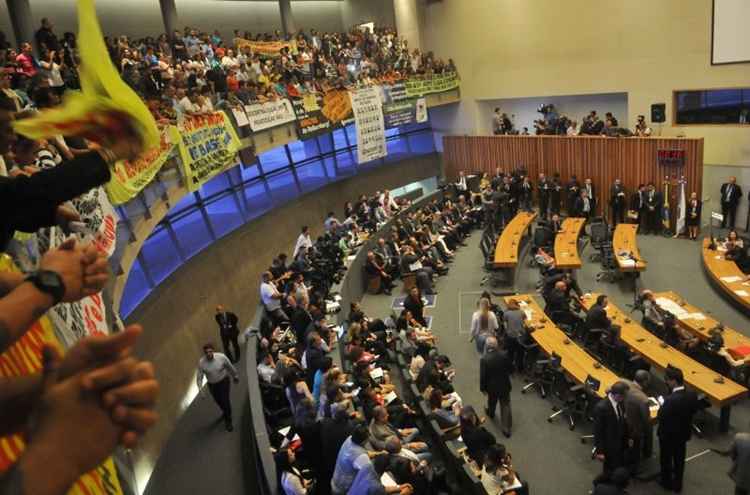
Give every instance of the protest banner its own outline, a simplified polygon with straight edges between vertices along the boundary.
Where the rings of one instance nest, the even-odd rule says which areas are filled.
[[[132,199],[150,183],[169,158],[174,148],[174,144],[168,128],[162,128],[160,134],[160,142],[158,147],[152,148],[141,155],[134,161],[127,160],[118,162],[114,165],[110,182],[106,184],[105,188],[110,201],[115,205],[123,204]]]
[[[273,101],[245,105],[244,109],[252,131],[255,132],[271,128],[291,122],[296,119],[295,112],[291,102],[287,99],[280,99]]]
[[[241,38],[235,38],[234,41],[237,50],[241,50],[247,47],[249,47],[253,54],[257,54],[262,58],[276,58],[281,56],[281,51],[286,47],[292,55],[298,53],[296,41],[254,41]]]
[[[357,133],[358,163],[363,163],[386,156],[387,152],[382,102],[379,88],[372,86],[350,92],[351,104],[354,115]]]
[[[204,115],[188,116],[176,127],[171,128],[173,141],[178,142],[180,153],[182,170],[187,189],[192,192],[197,190],[206,182],[216,175],[238,163],[237,154],[241,145],[240,141],[227,115],[223,111]]]
[[[456,89],[459,85],[459,79],[457,73],[452,73],[437,75],[424,79],[410,79],[404,82],[407,96],[411,98],[423,96],[429,94],[437,93]]]

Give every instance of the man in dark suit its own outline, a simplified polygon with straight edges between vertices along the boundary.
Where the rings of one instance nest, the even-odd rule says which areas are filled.
[[[736,210],[740,200],[742,198],[743,194],[740,186],[736,184],[736,177],[730,177],[727,183],[722,184],[720,191],[721,197],[721,205],[723,218],[722,223],[722,228],[735,229]]]
[[[610,190],[610,205],[612,212],[612,223],[614,227],[619,223],[624,223],[625,219],[626,199],[626,191],[620,179],[616,179]]]
[[[629,390],[626,396],[624,403],[629,436],[633,441],[628,456],[628,464],[636,471],[642,458],[651,457],[653,433],[649,399],[647,393],[650,381],[650,373],[646,370],[640,369],[635,372],[634,381],[629,383]]]
[[[568,216],[575,216],[575,204],[577,200],[580,195],[580,184],[575,175],[572,175],[566,186],[567,196],[567,201],[566,208]]]
[[[553,176],[552,183],[550,186],[550,199],[549,206],[550,214],[560,214],[561,200],[562,186],[560,182],[560,176],[558,172],[555,172]]]
[[[645,233],[659,234],[662,230],[661,221],[662,196],[655,188],[654,183],[649,183],[646,191],[645,214]]]
[[[594,439],[595,457],[603,463],[603,472],[601,476],[608,477],[617,468],[625,465],[625,453],[627,446],[627,424],[625,418],[624,400],[629,388],[626,383],[619,381],[613,384],[606,397],[598,402],[594,408]]]
[[[642,228],[645,217],[645,206],[646,186],[643,184],[639,184],[638,190],[634,192],[631,196],[630,206],[630,210],[635,212],[637,215],[637,221],[634,223],[638,223]]]
[[[486,413],[488,417],[494,418],[496,406],[500,404],[501,428],[506,437],[511,437],[512,419],[510,400],[510,392],[512,387],[510,378],[513,368],[512,363],[506,352],[500,348],[498,340],[491,336],[486,339],[485,346],[485,354],[480,361],[480,391],[487,396],[487,401]]]
[[[686,390],[682,370],[672,367],[668,367],[665,373],[665,380],[672,393],[665,398],[658,412],[658,435],[660,447],[661,484],[664,488],[679,493],[681,493],[686,451],[686,444],[691,438],[693,416],[702,406],[695,392],[691,390]]]
[[[296,337],[298,344],[302,346],[308,331],[312,329],[313,319],[309,309],[309,299],[304,295],[300,300],[296,301],[296,306],[292,312],[290,319],[290,325]]]
[[[596,302],[587,312],[585,321],[587,330],[598,329],[606,330],[610,328],[611,322],[607,315],[606,310],[608,299],[606,295],[601,294],[597,298]]]
[[[592,204],[591,213],[592,211],[592,216],[595,215],[596,207],[598,200],[596,194],[596,190],[591,178],[586,178],[583,186],[581,190],[586,192]]]
[[[226,356],[234,363],[238,362],[240,358],[240,349],[238,341],[239,332],[238,325],[238,318],[234,313],[225,311],[225,308],[221,305],[217,305],[215,319],[219,327],[221,339]],[[230,352],[230,344],[233,348],[234,352]]]
[[[552,185],[547,179],[544,173],[540,173],[539,176],[538,189],[539,209],[541,218],[546,220],[548,213],[550,200],[550,196]]]

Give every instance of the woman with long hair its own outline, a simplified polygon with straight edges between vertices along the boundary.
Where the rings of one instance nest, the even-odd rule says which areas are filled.
[[[484,298],[480,300],[479,309],[472,315],[470,342],[475,342],[477,350],[481,355],[484,351],[486,338],[490,336],[495,336],[499,326],[497,319],[494,313],[490,311],[490,304],[488,300]]]

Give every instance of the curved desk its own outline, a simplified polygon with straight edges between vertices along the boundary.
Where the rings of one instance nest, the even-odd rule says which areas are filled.
[[[553,352],[561,357],[561,367],[578,383],[583,385],[589,375],[600,381],[600,386],[596,393],[600,398],[604,398],[608,389],[619,380],[618,376],[606,367],[601,365],[589,354],[582,348],[575,343],[547,317],[530,294],[503,297],[506,304],[513,298],[520,303],[521,307],[527,314],[527,321],[534,330],[531,335],[534,340],[547,355],[551,355]]]
[[[636,238],[638,224],[629,224],[619,223],[615,229],[612,242],[614,254],[621,272],[641,272],[646,270],[648,264],[643,259],[638,249]],[[624,252],[631,253],[635,261],[628,257],[621,257],[619,253]]]
[[[713,282],[721,288],[728,295],[746,312],[750,313],[750,285],[745,285],[744,280],[746,276],[739,268],[734,261],[724,259],[724,251],[719,249],[715,250],[707,249],[711,239],[706,238],[703,242],[702,256],[704,268]]]
[[[721,410],[720,421],[720,430],[724,432],[728,431],[731,405],[747,394],[748,390],[744,387],[727,378],[721,377],[722,383],[716,383],[720,375],[716,372],[701,364],[672,347],[668,345],[634,321],[610,302],[607,307],[607,313],[613,323],[621,327],[621,340],[653,365],[663,370],[670,365],[682,370],[686,384],[692,386],[696,390],[706,395],[710,402]],[[588,310],[595,302],[599,294],[593,293],[582,298],[583,305]]]
[[[577,269],[581,268],[582,264],[578,251],[578,241],[581,233],[585,225],[586,218],[567,218],[562,222],[561,231],[555,236],[554,252],[555,264],[558,269]]]
[[[494,259],[494,265],[498,268],[513,268],[517,266],[522,239],[530,229],[531,224],[536,217],[536,213],[532,212],[519,212],[505,227],[503,231],[500,235],[497,242]]]
[[[710,336],[709,331],[717,326],[720,322],[686,301],[678,294],[672,291],[654,293],[657,302],[661,308],[673,314],[681,328],[685,329],[704,341],[708,340]],[[739,346],[750,346],[750,338],[730,327],[724,326],[722,334],[725,347],[730,349]]]

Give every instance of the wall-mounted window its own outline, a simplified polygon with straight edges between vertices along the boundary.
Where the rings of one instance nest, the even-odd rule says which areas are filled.
[[[674,125],[750,125],[750,87],[736,88],[674,91]]]

